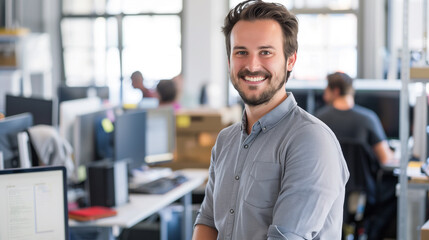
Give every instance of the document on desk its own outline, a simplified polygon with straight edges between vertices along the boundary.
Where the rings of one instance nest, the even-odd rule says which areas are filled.
[[[409,162],[407,169],[407,176],[413,179],[418,179],[425,180],[429,178],[425,175],[425,174],[421,172],[421,162]]]
[[[34,216],[34,208],[33,201],[29,201],[29,199],[33,199],[33,187],[19,187],[9,186],[6,191],[7,197],[7,202],[9,211],[6,213],[9,220],[7,224],[7,231],[9,239],[30,239],[33,234],[34,222],[32,216]]]
[[[0,239],[11,240],[25,240],[29,239],[40,240],[52,240],[59,239],[59,229],[63,228],[63,222],[59,222],[48,213],[50,212],[58,215],[62,214],[63,209],[58,206],[58,198],[61,197],[61,193],[55,192],[53,185],[58,184],[40,181],[32,184],[11,184],[7,186],[0,186],[0,211],[3,216],[0,216]]]

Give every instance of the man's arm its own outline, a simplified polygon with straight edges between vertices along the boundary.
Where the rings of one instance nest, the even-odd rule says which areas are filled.
[[[298,129],[286,151],[280,195],[278,197],[274,209],[272,223],[268,230],[268,239],[313,239],[321,234],[320,239],[341,239],[341,226],[343,218],[343,210],[345,186],[349,176],[345,161],[342,156],[340,146],[336,141],[333,133],[321,125],[313,124]]]
[[[394,161],[394,155],[387,142],[385,140],[378,143],[377,143],[373,146],[373,150],[375,153],[377,158],[380,162],[382,164],[386,164],[386,163]]]
[[[194,229],[193,236],[192,240],[216,240],[217,238],[218,233],[217,230],[211,227],[205,225],[199,224],[197,224]]]

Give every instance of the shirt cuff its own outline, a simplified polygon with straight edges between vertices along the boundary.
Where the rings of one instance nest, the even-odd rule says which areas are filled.
[[[282,233],[277,225],[270,225],[269,230],[268,228],[267,239],[270,240],[303,240],[304,238],[297,235],[293,233],[288,232]]]
[[[214,224],[213,220],[212,220],[201,215],[201,213],[198,213],[198,214],[195,221],[194,226],[195,228],[195,225],[200,224],[208,226],[213,228],[216,229],[215,225]]]

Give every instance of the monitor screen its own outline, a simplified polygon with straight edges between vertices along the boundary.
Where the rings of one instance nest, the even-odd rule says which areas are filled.
[[[29,113],[25,113],[16,115],[0,120],[0,152],[2,152],[4,164],[4,168],[15,168],[19,167],[19,156],[18,141],[17,139],[18,133],[22,132],[26,130],[33,125],[33,116]]]
[[[292,92],[295,99],[299,107],[300,107],[310,113],[313,114],[319,109],[325,105],[325,104],[323,100],[323,90],[317,89],[289,89],[287,90]]]
[[[378,116],[380,120],[386,134],[387,138],[392,139],[399,139],[399,118],[400,90],[356,90],[355,97],[355,103],[362,106],[370,109],[374,111]]]
[[[7,94],[6,97],[6,116],[10,116],[27,112],[31,113],[33,116],[34,125],[42,124],[51,125],[56,125],[56,121],[54,121],[54,117],[57,115],[54,111],[53,100],[48,100],[41,98],[31,97],[15,96]]]
[[[108,118],[113,123],[115,119],[115,108],[108,108],[102,110],[81,115],[77,116],[75,120],[74,127],[74,133],[73,142],[75,161],[78,166],[82,165],[86,165],[91,162],[95,160],[99,160],[97,152],[97,137],[99,128],[98,128],[101,123],[102,119]],[[113,146],[107,146],[111,148]]]
[[[60,135],[64,138],[71,144],[73,143],[73,128],[76,117],[83,114],[94,112],[100,110],[102,106],[100,98],[82,98],[84,99],[71,100],[60,103],[60,110],[59,129]]]
[[[114,159],[117,160],[129,159],[130,162],[129,167],[130,171],[132,169],[141,167],[145,163],[146,149],[146,118],[147,114],[145,110],[135,110],[126,112],[116,118],[114,129]]]
[[[400,94],[400,90],[372,90],[356,89],[354,98],[355,103],[363,107],[370,109],[375,112],[380,120],[386,135],[388,139],[399,139],[399,114]],[[323,98],[323,92],[316,91],[315,96],[315,112],[316,112],[325,105]]]
[[[58,89],[58,101],[60,102],[78,99],[90,97],[97,97],[101,99],[109,99],[109,87],[105,86],[83,86],[77,87],[63,86],[59,86]]]
[[[429,120],[428,112],[429,114],[428,107],[429,107],[428,102],[428,97],[425,95],[421,96],[417,96],[415,105],[413,111],[413,120],[411,125],[412,127],[413,144],[412,151],[412,156],[417,159],[423,163],[426,163],[428,156],[429,141],[428,140],[429,135],[428,134],[428,118]]]
[[[160,108],[147,109],[146,132],[146,149],[145,164],[154,164],[171,161],[173,160],[175,147],[175,118],[174,109],[171,107],[158,107]]]
[[[68,240],[68,219],[66,191],[66,176],[64,167],[59,166],[57,167],[40,167],[24,169],[18,169],[0,170],[0,239],[5,240],[18,240],[23,239],[46,240]]]

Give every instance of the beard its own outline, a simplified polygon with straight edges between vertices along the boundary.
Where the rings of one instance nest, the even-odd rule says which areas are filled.
[[[251,72],[247,70],[240,70],[235,77],[231,72],[230,75],[231,81],[234,87],[238,92],[244,103],[250,106],[257,106],[268,102],[283,86],[286,81],[286,75],[284,71],[279,77],[280,78],[273,79],[271,74],[269,72],[261,71],[255,72]],[[263,81],[270,81],[270,84],[265,91],[264,91],[258,96],[246,96],[244,89],[240,88],[239,83],[244,76],[266,76],[266,80]],[[244,86],[251,90],[257,90],[258,86]]]

